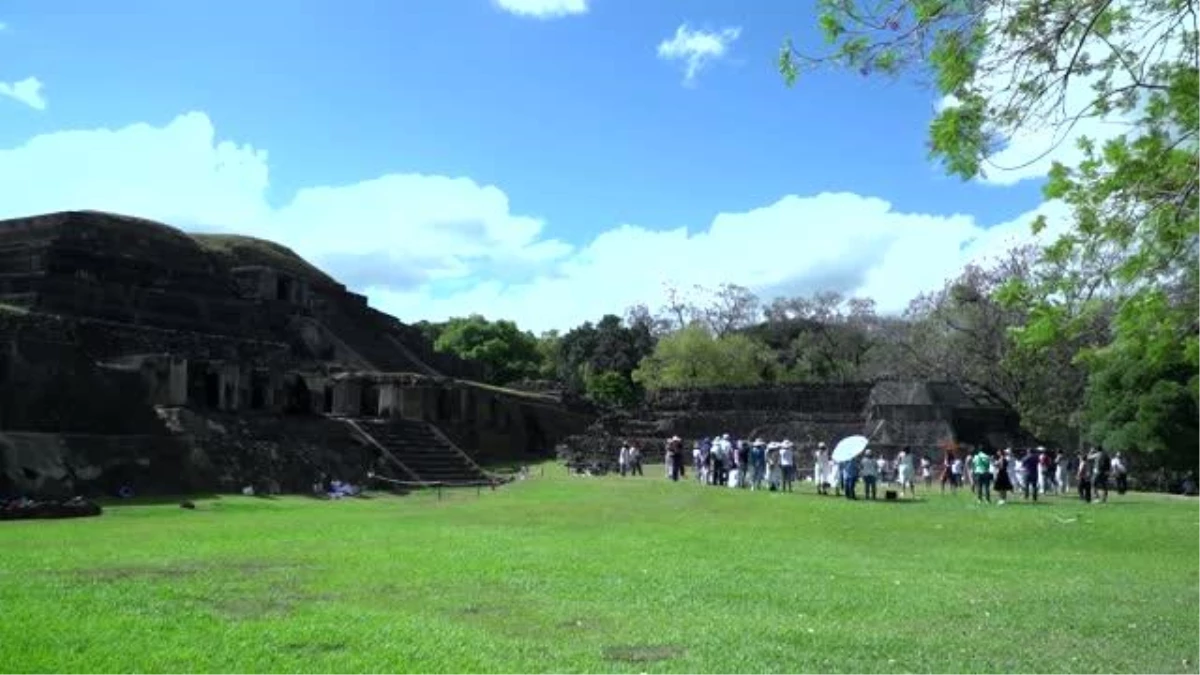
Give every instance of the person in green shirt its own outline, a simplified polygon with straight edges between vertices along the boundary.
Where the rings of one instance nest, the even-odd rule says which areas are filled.
[[[992,478],[991,459],[987,452],[981,446],[971,458],[970,463],[976,495],[979,502],[990,501],[990,490]]]

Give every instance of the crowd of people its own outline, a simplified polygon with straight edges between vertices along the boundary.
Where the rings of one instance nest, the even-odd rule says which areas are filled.
[[[869,447],[861,455],[846,461],[835,461],[823,441],[812,448],[809,478],[819,494],[858,499],[858,485],[861,480],[864,499],[877,500],[880,483],[897,487],[895,496],[915,498],[918,482],[932,491],[936,468],[942,493],[968,487],[979,502],[991,503],[993,490],[998,496],[997,504],[1006,504],[1010,494],[1020,492],[1026,500],[1038,501],[1040,495],[1067,495],[1073,481],[1079,496],[1084,502],[1107,501],[1111,482],[1120,495],[1128,489],[1128,470],[1121,452],[1111,456],[1100,447],[1078,455],[1049,451],[1043,447],[993,452],[983,449],[945,452],[938,467],[929,456],[905,446],[889,458]],[[725,434],[714,438],[700,438],[693,443],[689,459],[681,437],[675,436],[666,441],[664,459],[666,478],[675,482],[686,478],[689,465],[695,480],[703,484],[755,490],[792,491],[800,477],[800,451],[792,441],[741,440]],[[636,443],[623,442],[617,454],[620,475],[643,475],[641,451]]]

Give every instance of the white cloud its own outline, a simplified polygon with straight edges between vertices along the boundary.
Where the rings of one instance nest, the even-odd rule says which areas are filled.
[[[983,182],[1003,186],[1046,176],[1055,160],[1071,167],[1076,165],[1084,158],[1076,142],[1083,136],[1100,144],[1130,131],[1138,112],[1126,113],[1114,112],[1104,116],[1086,116],[1073,125],[1064,123],[1088,110],[1096,96],[1094,85],[1101,79],[1101,73],[1077,74],[1070,79],[1059,105],[1056,98],[1042,109],[1032,111],[1024,127],[1006,139],[1004,148],[987,158]],[[975,83],[983,92],[998,101],[1011,97],[1016,67],[1010,56],[1012,44],[992,43],[982,57],[980,70],[987,74]],[[1154,16],[1138,16],[1138,10],[1129,6],[1128,0],[1117,0],[1113,5],[1134,10],[1135,26],[1129,33],[1137,37],[1133,44],[1135,53],[1148,54],[1170,27],[1170,22],[1161,22]],[[1109,54],[1109,46],[1094,40],[1081,51],[1079,62],[1097,63]],[[1007,12],[1016,11],[1017,6],[998,3],[989,7],[987,20],[995,26],[1008,20]],[[1065,64],[1076,58],[1074,42],[1062,46],[1058,63]],[[1128,73],[1118,68],[1110,85],[1118,89],[1132,82]],[[1176,39],[1168,39],[1168,55],[1181,46],[1182,35],[1176,35]],[[957,103],[952,97],[946,97],[937,103],[938,111]],[[1148,64],[1156,63],[1152,54]],[[1161,57],[1162,53],[1154,49],[1155,55]]]
[[[618,225],[578,248],[547,237],[541,219],[513,213],[504,191],[463,178],[393,173],[350,185],[305,187],[276,209],[265,200],[269,176],[266,151],[218,139],[207,115],[189,112],[162,126],[139,124],[113,130],[64,131],[35,137],[20,147],[0,150],[1,218],[60,210],[89,208],[127,213],[186,227],[213,226],[280,241],[370,296],[372,304],[405,320],[436,319],[473,312],[514,319],[529,329],[565,328],[636,303],[662,305],[664,281],[681,286],[730,282],[788,293],[804,293],[826,287],[873,296],[884,310],[899,311],[916,293],[938,287],[968,261],[1002,252],[1008,243],[1027,240],[1030,215],[991,227],[962,215],[946,216],[898,212],[883,200],[844,193],[786,197],[750,212],[717,214],[710,223],[666,231],[635,225]],[[1062,220],[1061,208],[1050,206],[1042,208]]]
[[[514,15],[538,19],[553,19],[573,15],[585,14],[588,10],[589,0],[493,0],[494,4],[499,8]]]
[[[23,80],[14,83],[0,82],[0,96],[6,96],[37,110],[45,110],[47,103],[41,91],[43,84],[35,77],[28,77]]]
[[[739,38],[741,27],[728,27],[717,31],[693,30],[685,23],[678,27],[673,36],[660,42],[657,48],[658,57],[665,60],[682,62],[684,69],[684,83],[688,85],[693,84],[698,73],[708,64],[726,56],[732,43]]]

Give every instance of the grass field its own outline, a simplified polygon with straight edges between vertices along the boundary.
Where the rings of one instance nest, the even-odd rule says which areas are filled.
[[[907,503],[859,503],[811,494],[746,493],[648,478],[574,478],[549,465],[544,475],[492,492],[460,491],[439,500],[432,494],[325,502],[302,498],[223,497],[199,502],[195,512],[170,504],[113,506],[99,519],[0,523],[0,672],[261,672],[431,671],[826,672],[1198,672],[1198,502],[1154,495],[1130,495],[1103,506],[1062,499],[1047,504],[978,508],[966,494]]]

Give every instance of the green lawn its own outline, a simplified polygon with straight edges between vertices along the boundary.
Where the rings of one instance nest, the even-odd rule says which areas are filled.
[[[743,672],[834,671],[870,672],[1198,672],[1198,502],[1154,495],[1131,495],[1091,507],[1067,498],[1036,506],[977,507],[965,493],[910,503],[859,503],[811,494],[750,493],[666,482],[657,476],[636,479],[568,477],[554,465],[542,476],[491,492],[459,491],[440,501],[432,494],[326,502],[300,498],[268,499],[225,497],[200,502],[195,512],[171,504],[111,506],[100,519],[0,523],[0,672],[318,672],[490,671]]]

